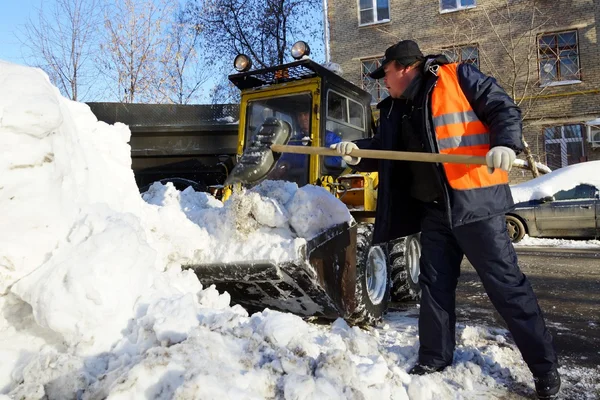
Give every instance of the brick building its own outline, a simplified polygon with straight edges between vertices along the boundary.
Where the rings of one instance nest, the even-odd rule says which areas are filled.
[[[342,66],[344,77],[372,93],[374,104],[388,95],[380,83],[369,78],[367,74],[378,66],[386,48],[401,39],[412,39],[418,42],[425,54],[443,53],[458,61],[475,63],[482,71],[495,77],[504,88],[519,104],[523,112],[525,137],[536,159],[554,169],[586,160],[600,160],[600,0],[582,0],[562,1],[538,0],[329,0],[328,8],[331,60]],[[511,177],[513,182],[529,179],[532,174],[523,170],[516,170]]]

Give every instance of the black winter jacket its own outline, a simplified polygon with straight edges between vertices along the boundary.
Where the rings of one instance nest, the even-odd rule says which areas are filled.
[[[408,162],[383,160],[363,159],[355,168],[359,171],[379,171],[379,181],[376,219],[373,243],[380,243],[419,232],[424,205],[410,196],[408,190],[412,182]],[[470,64],[459,64],[458,69],[458,78],[462,90],[479,119],[488,127],[490,135],[490,147],[499,146],[511,147],[518,154],[522,149],[522,130],[520,110],[504,90],[499,86],[494,78],[484,75],[475,67]],[[427,142],[427,150],[438,153],[431,113],[431,95],[438,77],[433,73],[435,66],[448,63],[446,56],[429,56],[423,64],[423,77],[424,81],[419,103],[409,109],[405,100],[388,97],[378,104],[380,115],[378,132],[371,138],[354,141],[360,149],[405,150],[399,137],[403,134],[401,120],[404,115],[412,114],[418,120]],[[444,201],[450,226],[457,226],[484,219],[507,212],[515,205],[508,185],[498,185],[486,188],[467,190],[454,190],[449,186],[442,165],[438,164],[436,170],[443,187]]]

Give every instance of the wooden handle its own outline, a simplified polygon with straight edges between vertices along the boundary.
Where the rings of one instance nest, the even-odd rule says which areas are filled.
[[[396,151],[378,150],[366,150],[354,149],[350,154],[351,156],[376,159],[407,161],[414,161],[440,163],[451,163],[481,165],[486,165],[486,159],[482,156],[456,155],[450,154],[425,153]],[[331,156],[341,156],[336,150],[324,147],[296,146],[272,144],[271,150],[282,153],[289,153]]]

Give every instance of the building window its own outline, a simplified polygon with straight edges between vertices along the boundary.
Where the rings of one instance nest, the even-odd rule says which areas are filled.
[[[440,0],[440,11],[443,12],[455,11],[470,8],[476,7],[476,0]]]
[[[386,22],[390,20],[390,15],[389,0],[359,0],[359,25],[365,25],[382,22]]]
[[[544,141],[546,156],[546,164],[552,169],[557,169],[584,161],[584,145],[583,134],[584,130],[582,125],[578,124],[576,125],[569,125],[550,127],[544,128]]]
[[[463,46],[456,46],[442,49],[444,55],[445,55],[453,62],[463,63],[467,63],[472,64],[479,68],[479,53],[477,45],[467,45]]]
[[[382,100],[389,95],[387,90],[383,83],[383,79],[376,80],[369,77],[369,74],[377,69],[381,64],[383,58],[379,58],[375,59],[361,60],[362,65],[361,72],[361,81],[363,89],[371,94],[373,103],[377,103]]]
[[[541,85],[551,85],[560,82],[564,83],[575,82],[579,82],[580,76],[577,31],[568,31],[559,33],[545,34],[538,37],[539,76]]]

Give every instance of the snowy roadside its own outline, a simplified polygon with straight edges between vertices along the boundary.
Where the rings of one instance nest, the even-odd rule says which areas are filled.
[[[600,240],[595,239],[581,240],[562,239],[544,238],[535,238],[525,235],[522,240],[514,244],[515,248],[539,247],[569,249],[587,249],[600,251]]]

